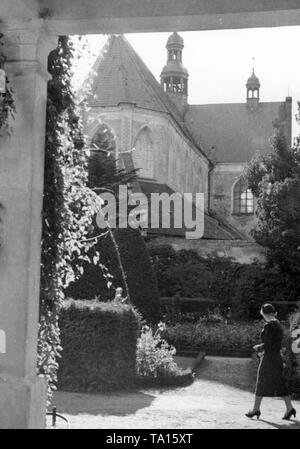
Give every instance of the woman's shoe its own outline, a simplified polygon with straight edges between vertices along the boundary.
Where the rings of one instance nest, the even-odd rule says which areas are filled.
[[[256,416],[258,420],[261,414],[260,410],[256,410],[258,411],[249,411],[249,412],[245,414],[245,416],[251,418],[255,416]]]
[[[287,420],[291,420],[289,419],[293,416],[295,419],[296,415],[296,411],[293,407],[289,412],[286,412],[282,419]]]

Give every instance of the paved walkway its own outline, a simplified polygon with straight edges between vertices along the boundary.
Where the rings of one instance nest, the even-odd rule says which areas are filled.
[[[244,414],[251,408],[253,400],[253,377],[251,377],[251,362],[247,359],[235,359],[216,357],[206,357],[197,371],[196,379],[192,385],[182,388],[141,390],[137,392],[106,395],[85,394],[57,392],[54,398],[53,405],[57,405],[57,411],[62,413],[69,419],[71,428],[136,429],[171,429],[206,429],[229,428],[250,429],[264,428],[273,429],[300,429],[300,421],[292,420],[288,422],[281,419],[284,413],[284,403],[280,399],[270,398],[265,398],[261,409],[262,415],[260,420],[246,418]],[[296,401],[295,406],[300,416],[300,402]]]

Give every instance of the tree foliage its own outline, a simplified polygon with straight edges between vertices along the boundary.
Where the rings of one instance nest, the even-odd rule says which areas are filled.
[[[195,312],[197,316],[215,308],[211,301],[215,300],[215,305],[219,305],[222,312],[230,305],[233,318],[247,320],[260,319],[259,311],[263,302],[284,301],[288,304],[275,304],[280,319],[285,318],[294,307],[290,302],[294,302],[298,300],[300,293],[300,281],[299,276],[292,276],[287,273],[279,273],[278,268],[266,266],[258,262],[250,264],[241,264],[229,258],[212,256],[204,258],[192,250],[183,250],[175,251],[170,245],[153,245],[150,249],[150,254],[155,275],[157,280],[160,297],[176,298],[177,295],[184,298],[202,298],[203,302],[185,301],[181,304],[182,320],[186,319],[186,313]]]
[[[245,174],[250,189],[257,198],[257,214],[258,221],[252,233],[255,241],[268,249],[268,261],[271,266],[279,267],[280,271],[285,273],[296,274],[300,272],[300,137],[293,147],[289,148],[281,130],[277,128],[276,133],[272,141],[273,151],[264,156],[257,156],[249,163]]]
[[[126,276],[126,287],[115,247],[108,233],[104,238],[99,239],[95,247],[99,250],[103,273],[100,273],[96,266],[83,261],[83,275],[73,283],[73,281],[66,290],[66,295],[75,299],[92,299],[97,297],[102,301],[107,301],[113,299],[116,287],[122,287],[125,294],[129,293],[131,303],[135,306],[145,320],[149,323],[157,323],[161,318],[161,314],[157,282],[152,268],[148,250],[140,231],[136,229],[114,229],[113,234]]]
[[[117,162],[114,155],[116,148],[116,142],[114,136],[106,124],[103,123],[99,125],[96,133],[91,142],[91,152],[88,164],[89,180],[89,186],[98,193],[108,190],[113,191],[118,196],[118,185],[130,183],[136,178],[136,170],[127,173],[125,169],[117,167],[118,161]]]
[[[49,401],[57,380],[58,360],[61,352],[59,324],[59,316],[63,301],[65,288],[83,272],[85,266],[95,266],[99,278],[103,272],[106,284],[111,284],[109,272],[99,259],[99,253],[96,244],[99,239],[99,230],[95,229],[95,216],[99,207],[99,191],[111,189],[115,190],[120,183],[130,182],[135,175],[116,168],[116,164],[110,153],[113,149],[114,143],[106,126],[98,128],[97,141],[91,141],[92,148],[87,149],[87,144],[84,136],[72,86],[72,63],[75,53],[73,42],[68,36],[59,37],[58,47],[49,54],[48,70],[52,77],[48,85],[46,124],[45,162],[41,270],[40,314],[38,349],[38,372],[46,377],[48,384],[48,397]],[[114,251],[119,249],[114,247]]]

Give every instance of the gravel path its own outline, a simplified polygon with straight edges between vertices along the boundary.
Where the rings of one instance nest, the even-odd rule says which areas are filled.
[[[260,420],[246,418],[244,414],[251,408],[253,400],[253,376],[251,376],[251,362],[247,359],[239,359],[215,357],[206,357],[198,369],[196,375],[196,379],[192,385],[182,388],[141,390],[137,392],[119,393],[104,395],[57,392],[54,397],[53,405],[57,405],[57,411],[63,414],[69,419],[71,428],[95,429],[99,428],[108,429],[205,429],[230,428],[249,429],[264,428],[275,429],[300,429],[300,421],[294,419],[288,422],[281,419],[285,409],[283,401],[275,398],[265,398],[261,408],[262,414]],[[295,406],[300,416],[300,402],[296,401]]]

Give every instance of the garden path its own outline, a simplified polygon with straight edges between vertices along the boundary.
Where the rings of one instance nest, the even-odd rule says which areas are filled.
[[[123,392],[111,394],[85,394],[61,392],[55,392],[53,404],[57,406],[57,411],[64,414],[70,421],[71,428],[101,429],[202,429],[233,428],[246,429],[300,429],[300,420],[283,421],[284,405],[281,400],[273,398],[265,398],[262,407],[262,415],[260,420],[246,418],[244,414],[251,408],[253,400],[253,376],[251,376],[251,361],[247,359],[212,357],[206,357],[197,370],[194,384],[185,387],[141,390],[137,392]],[[295,406],[300,417],[300,401],[296,401]]]

